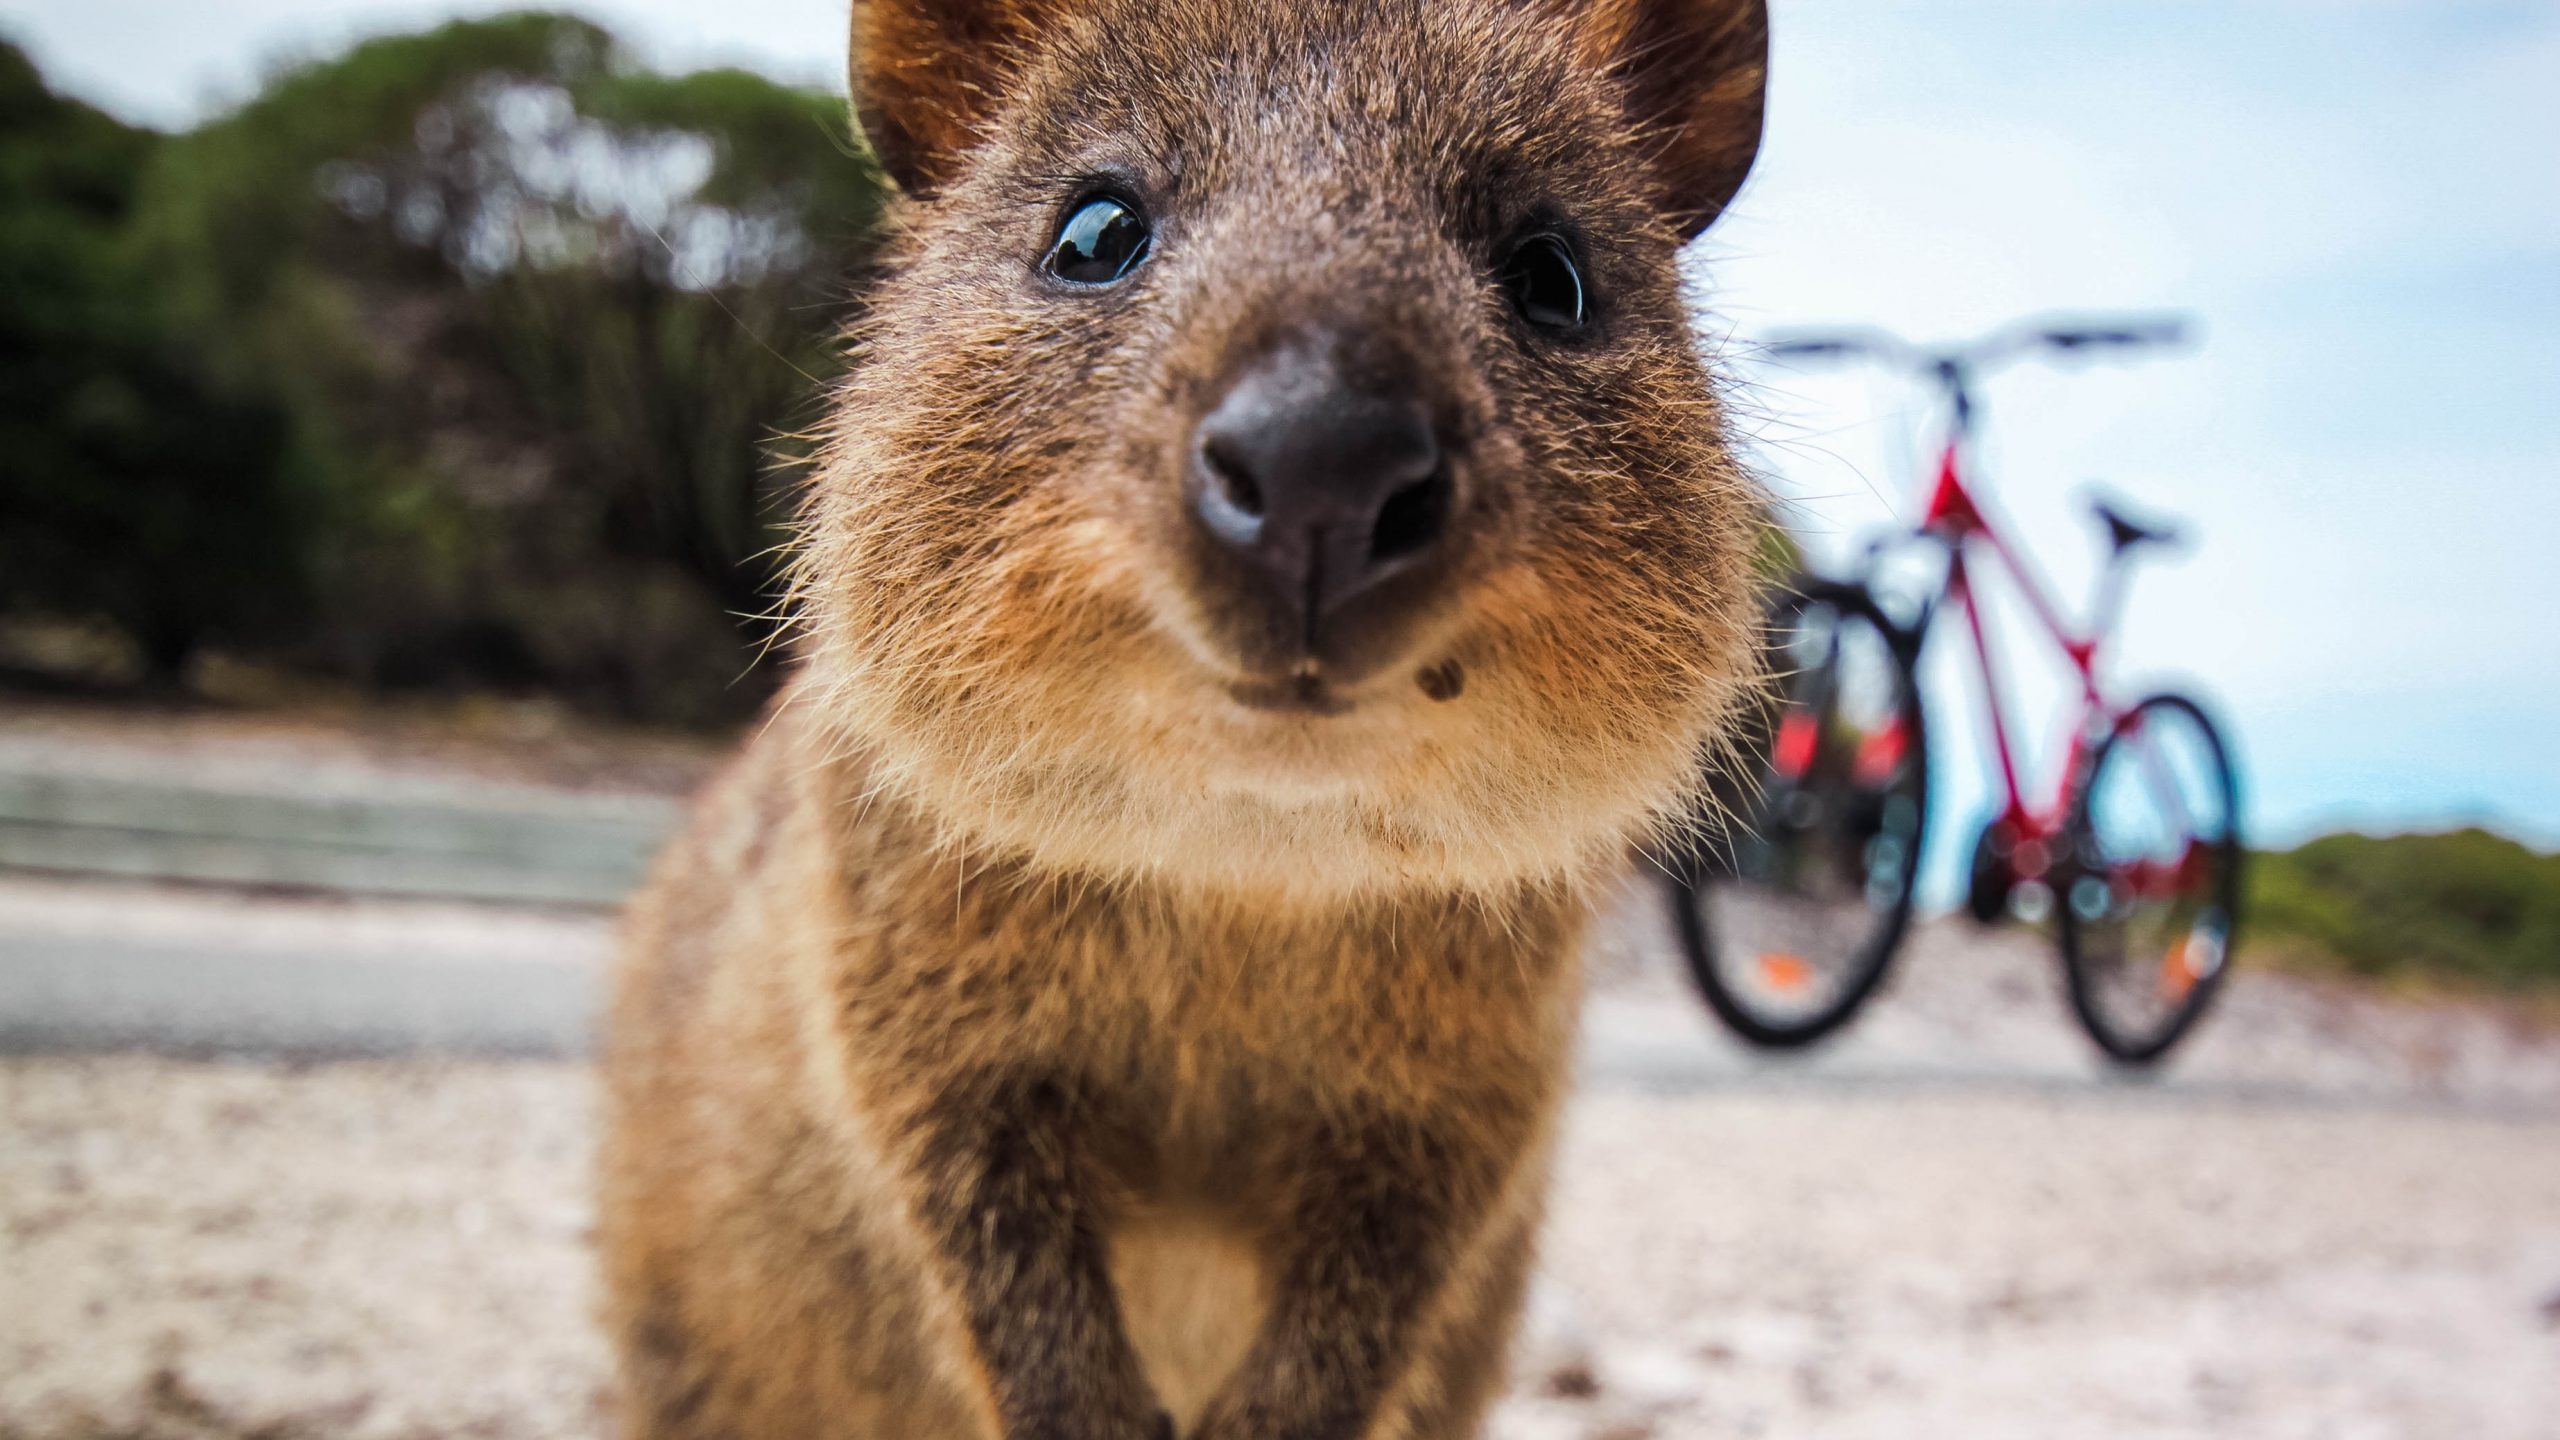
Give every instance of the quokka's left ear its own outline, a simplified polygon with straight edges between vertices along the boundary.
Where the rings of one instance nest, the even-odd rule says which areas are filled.
[[[1663,200],[1683,238],[1695,236],[1724,210],[1747,177],[1760,147],[1768,63],[1769,35],[1765,0],[1582,0],[1579,31],[1585,60],[1618,82],[1628,113],[1660,183]]]
[[[901,189],[912,195],[927,195],[950,181],[1001,99],[1010,76],[1041,25],[1056,22],[1071,0],[852,0],[849,70],[857,116],[876,155]]]

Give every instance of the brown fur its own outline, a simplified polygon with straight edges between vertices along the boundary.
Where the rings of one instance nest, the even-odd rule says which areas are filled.
[[[1756,140],[1762,21],[1750,0],[1395,0],[1377,5],[877,0],[855,6],[864,121],[912,199],[841,393],[798,550],[804,665],[773,721],[711,795],[632,913],[611,1028],[602,1236],[630,1430],[648,1436],[1108,1437],[1317,1437],[1466,1435],[1494,1389],[1534,1230],[1574,1026],[1585,899],[1634,838],[1682,798],[1743,674],[1748,489],[1723,450],[1721,414],[1687,332],[1672,257],[1738,184]],[[1216,561],[1184,523],[1176,480],[1193,424],[1243,360],[1314,334],[1336,338],[1346,367],[1418,386],[1467,471],[1459,545],[1443,579],[1380,635],[1326,712],[1248,704],[1262,678]],[[1099,295],[1045,289],[1034,268],[1062,212],[1099,173],[1147,198],[1157,247],[1135,279]],[[1524,336],[1487,274],[1498,248],[1525,225],[1570,225],[1586,246],[1600,322],[1570,345]]]

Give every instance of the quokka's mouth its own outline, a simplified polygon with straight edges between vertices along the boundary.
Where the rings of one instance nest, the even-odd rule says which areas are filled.
[[[1270,712],[1333,716],[1349,712],[1355,703],[1314,668],[1304,668],[1288,676],[1273,678],[1254,677],[1229,683],[1228,694],[1245,708]]]
[[[1336,716],[1350,712],[1359,703],[1348,687],[1309,662],[1283,677],[1256,676],[1230,682],[1226,688],[1235,702],[1249,709],[1268,712]],[[1457,658],[1445,658],[1413,670],[1412,681],[1422,694],[1438,704],[1456,700],[1464,691],[1465,671]]]

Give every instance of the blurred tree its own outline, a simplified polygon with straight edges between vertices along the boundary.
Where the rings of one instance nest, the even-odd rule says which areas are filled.
[[[2423,976],[2512,989],[2560,987],[2560,855],[2541,854],[2494,832],[2471,828],[2443,833],[2374,837],[2350,833],[2325,835],[2290,851],[2254,855],[2247,871],[2250,891],[2243,923],[2271,939],[2307,942],[2323,958],[2362,974]]]
[[[554,14],[517,14],[384,39],[279,75],[243,108],[156,147],[139,194],[136,245],[166,286],[166,316],[226,385],[260,397],[288,416],[310,579],[322,602],[290,643],[295,658],[367,683],[540,689],[628,717],[700,722],[744,713],[763,695],[763,682],[740,683],[759,644],[789,465],[775,462],[776,440],[806,417],[815,377],[827,372],[883,190],[874,168],[850,146],[844,101],[731,70],[665,77],[638,68],[598,26]]]
[[[291,617],[302,597],[299,540],[286,493],[281,417],[266,407],[214,394],[155,322],[152,275],[132,264],[121,243],[140,174],[159,137],[50,92],[21,50],[0,43],[0,612],[105,620],[128,635],[156,680],[173,681],[202,640],[244,636]]]

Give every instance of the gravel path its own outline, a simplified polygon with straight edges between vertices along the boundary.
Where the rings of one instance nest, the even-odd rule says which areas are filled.
[[[1609,1087],[1576,1102],[1517,1393],[1497,1418],[1495,1440],[1717,1436],[2454,1436],[2548,1440],[2560,1415],[2560,1119],[2194,1101],[2136,1092],[1734,1090],[1678,1097]],[[581,1436],[599,1434],[604,1351],[592,1330],[585,1183],[594,1106],[593,1079],[576,1063],[361,1062],[309,1067],[102,1057],[0,1061],[0,1437]]]

